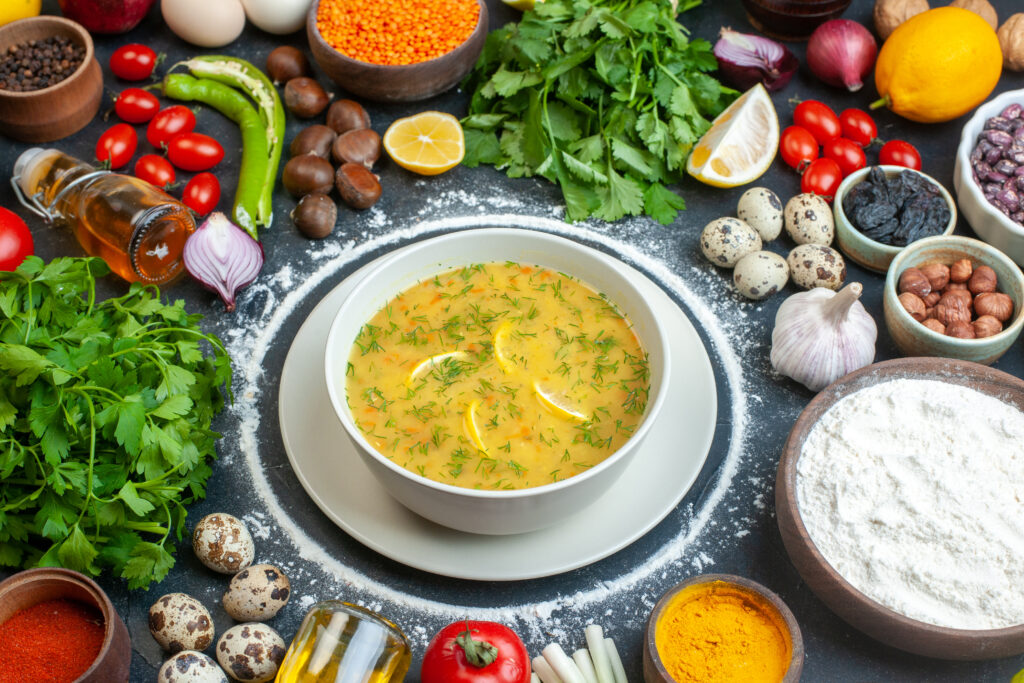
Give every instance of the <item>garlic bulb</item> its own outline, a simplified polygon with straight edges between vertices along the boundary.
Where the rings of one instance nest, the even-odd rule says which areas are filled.
[[[864,290],[860,283],[851,283],[838,292],[820,287],[790,296],[781,305],[778,311],[772,336],[771,363],[776,371],[803,384],[813,391],[819,391],[843,375],[870,364],[874,359],[877,328],[873,319],[858,299]]]

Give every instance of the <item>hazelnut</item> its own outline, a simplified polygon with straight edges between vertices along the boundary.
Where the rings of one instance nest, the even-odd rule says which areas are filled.
[[[969,313],[973,308],[973,299],[967,290],[950,290],[943,294],[942,294],[938,303],[948,303],[952,299],[958,299]]]
[[[935,318],[948,327],[955,322],[959,322],[970,323],[971,315],[969,311],[960,298],[950,298],[936,305],[935,310]]]
[[[922,299],[927,307],[934,307],[940,300],[942,295],[938,290],[934,290]]]
[[[943,291],[967,290],[967,282],[954,282],[950,281],[946,286]]]
[[[1024,71],[1024,13],[1018,13],[1009,17],[999,29],[997,34],[1001,46],[1005,68],[1012,71]]]
[[[946,329],[945,325],[944,325],[937,320],[933,318],[927,318],[921,323],[926,327],[940,334],[945,334]]]
[[[898,284],[898,290],[900,293],[909,292],[923,299],[926,296],[931,292],[931,284],[927,277],[917,268],[911,267],[901,273]]]
[[[974,12],[980,16],[995,30],[998,28],[998,19],[996,11],[992,5],[986,0],[953,0],[949,6],[962,8]]]
[[[958,321],[949,323],[946,327],[945,333],[947,336],[965,339],[973,339],[976,335],[973,327],[970,322]]]
[[[909,292],[904,292],[897,297],[904,308],[915,320],[920,321],[925,320],[926,308],[921,298],[914,294]]]
[[[950,270],[947,265],[940,263],[932,263],[921,266],[919,269],[929,281],[933,291],[940,291],[948,284],[950,275]]]
[[[991,267],[984,265],[979,265],[973,272],[967,284],[969,291],[973,294],[978,294],[986,292],[994,292],[997,287],[997,277],[995,272]]]
[[[973,266],[971,260],[966,258],[955,261],[950,267],[950,280],[954,283],[966,283],[970,278],[973,272]]]
[[[972,323],[975,338],[982,338],[992,336],[1002,331],[1003,327],[1001,321],[990,315],[983,315]]]
[[[935,319],[935,306],[926,307],[925,314],[925,319]]]
[[[976,313],[980,316],[991,316],[1004,323],[1012,317],[1014,305],[1010,296],[1006,294],[997,292],[986,292],[977,295],[974,299],[974,306]]]
[[[873,16],[875,27],[883,41],[901,24],[912,16],[930,10],[928,0],[876,0],[874,7]]]

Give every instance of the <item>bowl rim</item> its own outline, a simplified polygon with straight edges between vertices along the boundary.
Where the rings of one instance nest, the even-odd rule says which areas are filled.
[[[355,441],[357,450],[368,454],[379,464],[407,481],[435,492],[477,499],[506,501],[549,494],[593,478],[611,468],[643,440],[660,411],[668,391],[671,358],[667,333],[647,301],[628,278],[623,278],[624,285],[632,291],[633,297],[648,313],[655,324],[654,330],[663,351],[662,371],[657,393],[648,400],[646,416],[633,434],[617,449],[600,462],[587,470],[558,481],[527,488],[494,490],[469,488],[436,481],[417,474],[397,464],[374,448],[350,422],[341,388],[336,387],[330,378],[336,362],[328,351],[334,346],[340,319],[350,303],[362,295],[385,269],[392,268],[399,258],[406,258],[425,250],[441,249],[452,240],[486,239],[501,234],[544,242],[546,247],[554,249],[566,249],[580,253],[589,248],[567,238],[543,231],[519,227],[476,227],[446,233],[393,249],[372,268],[348,295],[333,317],[325,348],[325,371],[328,393],[333,410],[349,437]],[[600,258],[614,259],[615,257],[596,251]],[[602,265],[611,269],[612,264],[606,263]]]
[[[965,192],[974,201],[980,205],[985,213],[996,218],[1001,226],[1017,237],[1024,238],[1024,226],[1016,223],[989,203],[979,185],[974,180],[971,171],[970,155],[984,126],[985,120],[994,116],[1008,105],[1014,103],[1024,105],[1024,89],[1005,91],[979,106],[963,126],[956,156],[956,166],[954,172],[961,182],[954,184],[958,195]],[[976,230],[972,224],[972,229]]]
[[[899,271],[905,270],[902,263],[916,253],[912,248],[928,248],[935,242],[951,243],[950,248],[955,249],[957,245],[968,245],[978,249],[1015,274],[1015,280],[1024,292],[1024,273],[1016,263],[1000,250],[989,244],[977,239],[959,235],[938,235],[918,240],[906,246],[893,260],[887,272],[883,288],[883,299],[897,298],[896,287]],[[1024,300],[1015,303],[1015,316],[1013,322],[994,335],[988,337],[969,339],[963,339],[940,334],[913,319],[901,305],[894,305],[895,314],[904,321],[916,325],[913,329],[924,333],[924,338],[939,342],[970,345],[996,344],[1010,338],[1008,343],[1012,343],[1012,337],[1019,335],[1024,324]]]
[[[55,26],[66,26],[79,37],[79,42],[85,45],[85,54],[82,61],[74,71],[62,80],[45,88],[29,91],[9,91],[5,89],[0,89],[0,98],[8,98],[12,101],[29,99],[56,93],[64,86],[81,77],[95,57],[95,50],[93,41],[89,32],[79,23],[61,16],[49,15],[39,15],[32,17],[28,17],[14,21],[0,27],[0,44],[3,40],[4,31],[10,27],[31,22],[37,24]]]
[[[319,47],[329,52],[342,63],[352,67],[378,69],[395,71],[410,67],[423,67],[443,64],[441,60],[454,60],[463,53],[479,31],[487,32],[488,13],[486,0],[476,0],[479,10],[477,23],[465,40],[450,51],[424,61],[398,65],[380,64],[358,60],[348,56],[328,43],[323,37],[319,29],[317,16],[319,6],[322,0],[313,0],[307,15],[307,32],[317,43]]]
[[[775,482],[775,510],[783,510],[797,532],[805,541],[803,547],[829,578],[844,589],[859,605],[899,626],[941,637],[973,640],[1019,638],[1024,651],[1024,623],[995,629],[961,629],[936,625],[906,616],[878,602],[849,583],[845,577],[827,561],[812,539],[800,514],[796,478],[796,466],[802,453],[803,442],[813,426],[840,400],[863,388],[894,379],[941,373],[945,376],[966,378],[965,370],[983,375],[988,383],[1000,382],[1013,387],[1024,396],[1024,380],[999,370],[970,361],[941,357],[905,357],[873,363],[841,377],[814,396],[801,412],[788,435],[781,454]],[[783,529],[783,515],[776,514],[787,552],[792,557],[787,534]],[[832,603],[821,600],[834,612]],[[877,381],[869,381],[873,374]]]

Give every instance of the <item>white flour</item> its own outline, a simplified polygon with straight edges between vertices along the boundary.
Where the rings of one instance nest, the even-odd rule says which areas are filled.
[[[940,626],[967,629],[999,628],[1024,623],[1024,445],[1024,414],[1013,406],[959,384],[917,379],[896,379],[858,391],[835,404],[812,429],[805,442],[797,467],[797,494],[803,522],[823,557],[856,588],[883,605],[912,618]]]

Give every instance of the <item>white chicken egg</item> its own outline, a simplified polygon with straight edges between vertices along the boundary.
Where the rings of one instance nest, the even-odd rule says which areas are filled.
[[[264,624],[252,623],[243,623],[235,626],[225,632],[218,641],[215,649],[218,662],[233,678],[246,683],[262,683],[275,678],[286,651],[286,644],[279,634],[272,628]]]
[[[228,683],[227,676],[218,664],[210,657],[200,652],[190,650],[186,650],[176,654],[165,662],[161,667],[156,678],[159,683]]]
[[[240,0],[161,0],[161,10],[164,20],[173,33],[185,41],[201,47],[221,47],[234,41],[241,33],[245,25],[246,14]]]
[[[241,0],[246,15],[251,22],[259,28],[269,33],[282,35],[297,31],[305,25],[307,16],[312,0]]]
[[[758,251],[746,255],[736,264],[734,272],[734,284],[742,295],[753,300],[759,300],[769,297],[784,288],[789,278],[789,269],[786,259],[776,253],[767,251]]]

